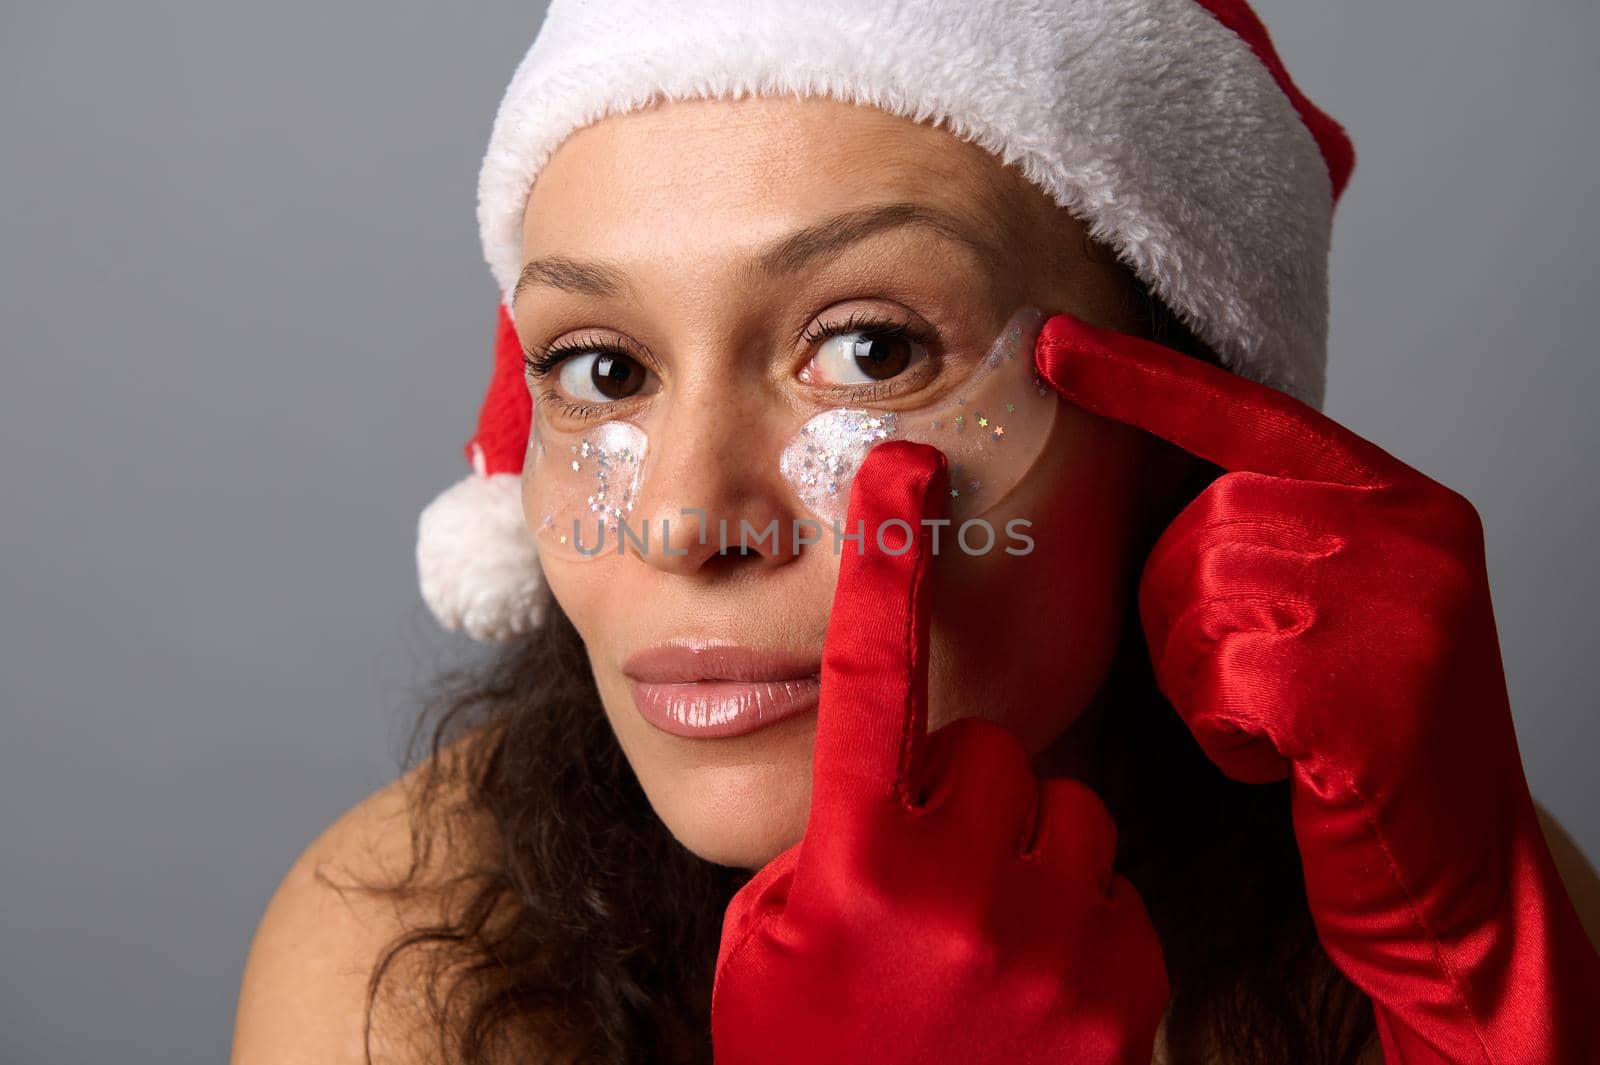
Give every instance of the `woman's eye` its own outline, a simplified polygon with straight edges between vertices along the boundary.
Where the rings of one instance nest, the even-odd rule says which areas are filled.
[[[834,385],[863,385],[884,381],[898,376],[927,356],[922,346],[908,336],[878,333],[867,330],[853,330],[828,337],[821,344],[820,349],[803,371],[802,376],[811,382]]]
[[[605,403],[627,398],[638,393],[644,385],[648,371],[636,361],[623,354],[601,350],[585,352],[565,359],[561,365],[558,378],[562,391],[575,400],[594,403]]]

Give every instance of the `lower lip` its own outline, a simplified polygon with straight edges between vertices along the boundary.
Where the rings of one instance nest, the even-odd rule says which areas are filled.
[[[735,681],[717,680],[677,683],[654,683],[632,680],[633,699],[642,716],[654,726],[674,735],[695,738],[721,738],[746,734],[817,707],[820,688],[818,676],[766,681]]]

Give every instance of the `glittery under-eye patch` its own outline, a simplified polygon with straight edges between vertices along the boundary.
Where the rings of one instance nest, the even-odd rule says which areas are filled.
[[[826,517],[832,514],[841,495],[847,496],[850,482],[871,447],[880,441],[898,436],[898,417],[895,413],[848,409],[824,411],[806,423],[781,454],[779,468],[805,506],[816,515]]]
[[[936,446],[948,457],[950,477],[947,515],[956,522],[988,513],[1002,502],[1039,458],[1049,437],[1059,402],[1033,373],[1033,349],[1045,317],[1037,308],[1025,307],[1017,311],[965,380],[938,403],[927,408],[889,411],[860,408],[831,408],[795,425],[785,447],[771,458],[800,505],[794,518],[815,517],[825,529],[846,523],[851,482],[869,450],[879,442],[897,438]],[[678,491],[683,485],[653,483],[647,461],[653,452],[645,426],[654,415],[647,409],[636,421],[612,420],[584,429],[563,432],[535,417],[529,452],[533,474],[530,506],[538,548],[545,556],[575,560],[614,556],[621,550],[664,551],[663,518],[673,525],[672,541],[681,545],[684,528],[693,527],[698,535],[739,537],[739,516],[678,509],[657,513],[663,499],[674,508],[695,508],[698,501]],[[641,508],[648,488],[655,502]]]
[[[649,444],[644,430],[631,423],[613,420],[579,435],[534,432],[537,526],[535,530],[541,549],[572,557],[590,557],[608,549],[613,552],[623,524],[633,519]]]
[[[936,446],[947,456],[950,478],[947,513],[954,520],[964,520],[993,510],[1016,486],[1044,451],[1059,403],[1033,372],[1033,349],[1045,317],[1037,308],[1023,307],[1013,317],[970,378],[943,403],[920,410],[889,412],[839,408],[818,414],[802,426],[784,450],[779,468],[804,506],[825,523],[845,524],[851,483],[868,450],[881,439],[904,439]]]

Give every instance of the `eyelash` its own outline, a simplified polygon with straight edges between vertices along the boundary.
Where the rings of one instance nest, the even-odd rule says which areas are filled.
[[[801,339],[814,343],[819,343],[828,338],[858,332],[877,339],[905,338],[921,344],[930,344],[937,338],[932,332],[909,322],[894,320],[866,311],[853,312],[847,322],[809,327],[801,335]]]
[[[859,333],[875,339],[903,338],[922,345],[932,345],[938,338],[936,332],[906,321],[896,320],[866,311],[856,311],[845,322],[808,326],[799,339],[815,344],[836,336]],[[524,364],[526,373],[542,381],[567,359],[579,354],[598,353],[640,361],[634,353],[617,344],[604,341],[592,342],[580,336],[548,346],[532,346],[524,350]],[[553,389],[546,388],[539,395],[540,402],[559,404],[563,415],[584,420],[600,414],[610,405],[598,405],[569,400]],[[867,402],[877,398],[880,386],[861,398]]]
[[[524,366],[526,374],[541,382],[563,362],[574,355],[592,352],[624,357],[638,361],[634,354],[613,343],[586,341],[581,335],[551,346],[531,346],[524,349]],[[541,388],[536,400],[539,405],[551,405],[557,407],[562,415],[580,421],[586,421],[603,414],[605,406],[569,399],[553,388]]]
[[[635,354],[616,344],[604,342],[590,342],[579,336],[547,347],[531,346],[524,351],[524,364],[527,372],[541,379],[553,371],[562,362],[574,355],[591,352],[624,357],[636,362],[640,361]]]

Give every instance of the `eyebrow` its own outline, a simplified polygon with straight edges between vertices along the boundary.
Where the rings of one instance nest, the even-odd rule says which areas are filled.
[[[817,259],[888,230],[914,226],[926,227],[974,251],[985,262],[999,262],[1005,255],[995,243],[954,216],[921,203],[895,202],[844,211],[777,239],[752,257],[748,267],[761,276],[773,279],[793,274]],[[514,290],[513,301],[527,288],[537,285],[600,298],[620,298],[628,293],[630,282],[627,271],[615,263],[556,255],[531,260],[523,269]]]

